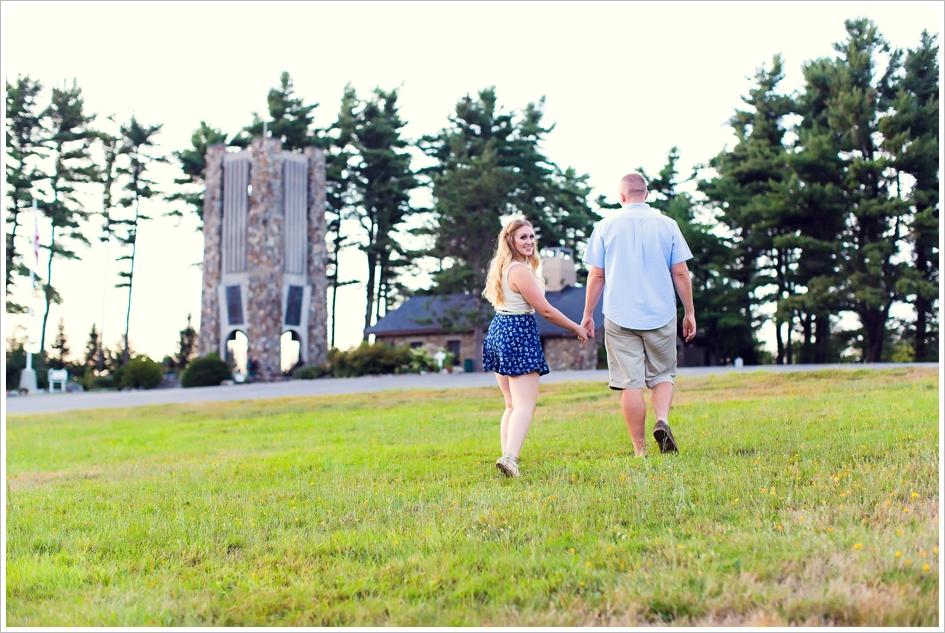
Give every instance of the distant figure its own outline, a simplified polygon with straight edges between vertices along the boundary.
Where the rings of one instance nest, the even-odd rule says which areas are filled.
[[[483,344],[482,363],[484,370],[494,371],[505,400],[506,408],[501,420],[500,431],[502,455],[496,462],[496,467],[508,477],[519,477],[518,458],[531,423],[537,400],[540,376],[550,372],[542,350],[535,310],[551,323],[575,333],[582,342],[587,343],[588,331],[550,305],[544,295],[544,283],[537,273],[540,265],[533,226],[528,222],[518,218],[510,222],[499,234],[494,257],[491,261],[483,296],[496,308],[496,314],[488,330]]]
[[[661,452],[678,452],[678,446],[668,423],[677,365],[676,339],[677,322],[674,286],[682,301],[685,312],[682,327],[683,336],[687,342],[695,338],[696,328],[690,274],[686,262],[693,256],[675,221],[666,217],[645,203],[648,196],[646,181],[636,172],[621,178],[618,191],[623,210],[599,222],[592,232],[583,260],[589,267],[585,307],[582,325],[594,338],[595,327],[593,312],[603,291],[603,311],[605,318],[605,345],[612,389],[621,391],[621,405],[636,456],[646,456],[645,431],[646,406],[643,394],[644,385],[651,390],[651,398],[656,419],[653,434]]]

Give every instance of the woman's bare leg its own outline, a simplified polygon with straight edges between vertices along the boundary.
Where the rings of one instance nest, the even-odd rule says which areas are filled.
[[[509,419],[506,442],[503,452],[510,454],[517,458],[521,451],[525,438],[530,426],[536,405],[539,386],[539,373],[535,371],[524,375],[508,377],[512,407],[512,411]]]
[[[504,454],[507,443],[508,429],[509,420],[513,411],[513,405],[509,382],[509,377],[497,373],[496,377],[499,385],[504,397],[506,407],[501,420],[500,431],[500,437],[502,453]]]

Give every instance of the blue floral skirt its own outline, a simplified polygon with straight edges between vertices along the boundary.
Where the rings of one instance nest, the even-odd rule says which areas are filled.
[[[517,376],[537,371],[542,375],[550,373],[542,348],[538,328],[537,320],[534,314],[522,314],[512,315],[496,314],[491,323],[484,340],[482,356],[483,369],[507,376]]]

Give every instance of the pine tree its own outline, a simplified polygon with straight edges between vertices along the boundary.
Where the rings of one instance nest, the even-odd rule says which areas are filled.
[[[907,52],[903,66],[905,72],[897,86],[891,114],[880,121],[879,128],[884,137],[882,146],[893,158],[896,197],[909,204],[911,217],[907,224],[907,239],[912,251],[912,266],[904,269],[901,290],[911,302],[916,312],[915,320],[910,329],[915,361],[938,361],[938,326],[936,305],[939,301],[939,140],[938,136],[939,104],[939,87],[938,48],[935,37],[923,32],[919,47]],[[903,173],[915,179],[907,194],[903,194]]]
[[[409,257],[395,238],[395,233],[414,212],[410,205],[410,193],[418,184],[410,166],[411,158],[406,150],[407,142],[401,135],[405,123],[400,118],[397,106],[397,89],[386,92],[378,88],[356,115],[353,142],[357,155],[349,169],[357,202],[354,206],[354,214],[367,234],[367,243],[359,246],[365,252],[368,263],[365,330],[381,315],[382,305],[385,311],[398,267],[409,261]]]
[[[829,81],[826,114],[829,127],[836,134],[836,144],[843,163],[843,192],[848,209],[840,250],[840,277],[845,283],[842,292],[846,308],[857,314],[862,325],[862,361],[878,362],[882,359],[891,305],[903,296],[897,287],[904,276],[905,264],[893,262],[902,245],[906,231],[905,219],[909,206],[895,195],[894,181],[889,178],[895,160],[879,146],[881,117],[893,104],[896,92],[895,77],[900,65],[900,52],[891,49],[870,19],[845,21],[848,39],[833,46],[841,56],[833,60],[822,60],[822,67]],[[880,77],[875,76],[880,54],[888,54],[887,67]]]
[[[197,343],[198,335],[191,323],[192,315],[188,314],[186,327],[180,331],[180,336],[178,346],[178,352],[176,356],[173,360],[179,374],[182,374],[194,356],[197,348]]]
[[[648,182],[649,193],[648,204],[676,222],[693,255],[690,270],[692,278],[693,302],[703,342],[711,353],[723,364],[729,363],[740,357],[751,365],[758,361],[758,343],[755,339],[751,315],[744,311],[738,290],[727,276],[727,272],[732,265],[733,250],[725,239],[713,233],[716,224],[705,224],[696,219],[697,206],[689,194],[678,190],[680,183],[676,164],[679,158],[678,147],[672,147],[668,155],[666,164],[655,178],[650,178],[642,167],[637,170]],[[678,304],[678,327],[681,334],[683,306]]]
[[[49,253],[44,291],[45,307],[40,336],[40,350],[44,347],[46,330],[51,304],[62,302],[59,296],[52,286],[52,268],[56,258],[75,260],[80,258],[74,251],[67,247],[68,241],[79,242],[89,246],[89,241],[81,232],[81,222],[89,216],[75,195],[75,185],[79,183],[89,183],[97,180],[97,171],[91,157],[90,149],[98,134],[90,127],[95,116],[86,116],[81,90],[73,80],[72,87],[53,88],[51,103],[42,115],[49,121],[50,131],[49,143],[55,167],[48,181],[48,200],[40,204],[40,208],[51,224],[50,242],[46,247]],[[57,243],[57,231],[62,232]]]
[[[25,313],[26,308],[10,300],[14,273],[25,276],[29,275],[28,268],[21,261],[21,256],[17,250],[17,230],[21,223],[19,215],[31,207],[36,184],[48,176],[35,166],[37,161],[46,155],[43,151],[44,139],[41,118],[36,102],[37,95],[43,90],[41,83],[19,75],[14,85],[6,81],[6,118],[7,122],[6,139],[7,158],[6,163],[6,183],[10,190],[7,220],[10,232],[5,234],[6,260],[5,283],[6,311],[12,313]]]
[[[87,370],[92,370],[96,368],[100,358],[103,358],[101,340],[101,336],[96,326],[93,322],[89,335],[84,352],[83,365]]]
[[[304,104],[303,100],[295,95],[292,81],[288,72],[282,72],[279,87],[270,89],[267,97],[268,113],[269,118],[265,120],[257,113],[253,112],[253,122],[242,130],[229,144],[244,148],[250,146],[253,137],[262,137],[265,130],[271,138],[281,139],[283,150],[291,151],[296,150],[300,151],[309,146],[323,147],[324,142],[320,137],[320,130],[313,129],[313,112],[319,104]]]
[[[794,108],[791,99],[775,92],[783,77],[781,57],[774,55],[771,71],[760,68],[755,77],[756,85],[743,100],[751,110],[737,110],[729,122],[739,141],[731,151],[724,150],[710,161],[709,166],[719,175],[698,183],[698,189],[707,197],[707,204],[730,234],[731,253],[723,276],[728,279],[730,302],[739,305],[738,312],[754,328],[765,319],[758,307],[769,301],[778,302],[790,294],[790,274],[796,255],[795,250],[775,241],[789,229],[782,223],[783,206],[774,194],[786,176],[787,153],[784,144],[784,119]],[[776,327],[777,363],[789,362],[790,344],[785,345],[781,329],[785,314],[783,309],[775,313]],[[746,348],[745,363],[757,362],[757,356]],[[764,294],[765,287],[775,289]]]
[[[347,240],[341,223],[351,215],[355,194],[352,184],[351,163],[357,152],[354,146],[354,139],[357,111],[360,104],[354,89],[349,82],[345,88],[338,117],[326,133],[326,225],[327,231],[326,240],[328,248],[327,277],[332,290],[330,308],[331,326],[329,334],[329,348],[335,348],[336,314],[338,288],[359,282],[355,279],[344,281],[340,280],[339,255],[344,248],[356,245],[354,241]]]
[[[56,337],[52,346],[55,356],[47,361],[49,366],[56,369],[64,369],[66,362],[66,358],[70,352],[68,341],[64,328],[64,319],[60,318]]]
[[[129,331],[135,260],[137,249],[137,235],[141,222],[152,219],[142,213],[141,203],[159,194],[157,190],[153,189],[154,181],[150,180],[148,170],[154,163],[167,162],[166,158],[151,153],[155,145],[154,136],[162,129],[162,124],[153,126],[141,125],[133,115],[128,125],[121,127],[122,143],[118,154],[125,159],[116,172],[125,178],[125,183],[122,189],[127,194],[118,201],[118,206],[129,212],[127,217],[113,220],[112,224],[124,232],[115,235],[118,241],[123,247],[130,247],[130,253],[119,257],[117,261],[129,261],[129,271],[120,271],[119,276],[127,280],[115,285],[119,288],[128,287],[128,292],[122,360],[124,366],[130,359]]]
[[[226,143],[226,134],[210,126],[204,121],[200,121],[200,125],[193,133],[191,139],[191,148],[170,152],[179,162],[184,178],[174,178],[174,184],[182,187],[183,191],[178,191],[165,197],[168,202],[183,203],[185,209],[189,208],[202,221],[205,188],[206,156],[207,146]],[[165,215],[181,218],[185,213],[179,208],[174,208]]]
[[[103,223],[99,241],[105,243],[105,262],[103,279],[102,310],[102,329],[99,336],[99,343],[104,336],[105,320],[105,305],[108,287],[108,267],[110,260],[110,244],[116,228],[113,215],[113,186],[117,178],[116,167],[119,149],[119,137],[100,130],[98,136],[102,145],[104,160],[99,172],[99,181],[102,185],[102,208],[100,212]],[[96,365],[97,372],[101,373],[105,368],[104,347],[99,344],[99,353]],[[108,120],[114,123],[114,116],[107,116]]]

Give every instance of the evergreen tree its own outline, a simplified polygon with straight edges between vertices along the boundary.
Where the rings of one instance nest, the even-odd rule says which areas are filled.
[[[332,290],[330,307],[331,325],[329,335],[329,348],[335,348],[336,314],[338,288],[359,282],[355,280],[340,281],[339,256],[342,249],[357,244],[353,241],[347,240],[341,223],[350,216],[355,194],[353,189],[350,165],[357,152],[354,146],[354,139],[357,111],[360,103],[350,82],[345,88],[338,117],[329,129],[325,137],[327,141],[326,154],[326,240],[328,249],[327,274],[329,284]]]
[[[733,251],[727,240],[713,233],[714,224],[704,224],[696,219],[697,206],[689,194],[678,191],[679,183],[676,165],[679,158],[678,149],[674,146],[668,154],[667,163],[656,178],[650,178],[642,167],[637,170],[648,182],[648,204],[676,222],[693,255],[690,270],[692,278],[693,302],[704,344],[721,363],[726,364],[739,357],[751,363],[758,362],[758,344],[754,336],[751,315],[744,311],[738,288],[733,286],[726,274],[732,264]],[[678,325],[680,334],[684,307],[678,304]]]
[[[31,207],[36,184],[48,176],[35,166],[38,159],[44,158],[44,137],[40,113],[35,100],[42,89],[40,82],[18,76],[15,83],[6,82],[6,179],[9,190],[9,205],[7,211],[7,224],[11,231],[5,235],[6,258],[5,293],[7,298],[6,311],[12,313],[25,313],[26,308],[10,300],[14,273],[29,276],[28,268],[21,261],[16,242],[17,230],[21,223],[19,215]]]
[[[47,322],[52,303],[60,303],[61,299],[52,286],[52,268],[56,258],[79,259],[78,255],[68,247],[63,238],[88,245],[89,241],[80,230],[80,222],[86,219],[89,215],[75,196],[75,185],[79,183],[90,183],[97,179],[97,171],[91,157],[90,149],[98,134],[90,127],[95,117],[84,114],[84,101],[80,89],[74,80],[71,87],[53,88],[51,103],[43,114],[49,122],[50,132],[49,143],[54,164],[54,168],[48,182],[48,199],[41,204],[40,208],[51,224],[50,242],[46,247],[49,253],[44,289],[45,307],[40,336],[40,350],[44,347]],[[61,233],[57,243],[57,230]]]
[[[386,92],[378,88],[356,115],[353,137],[353,143],[357,156],[349,168],[357,202],[354,208],[354,214],[367,234],[367,243],[359,246],[365,252],[368,264],[365,330],[385,311],[398,268],[410,260],[408,256],[395,238],[395,233],[414,212],[410,205],[410,191],[418,185],[410,165],[410,154],[406,151],[407,143],[400,135],[405,123],[400,118],[397,107],[397,89]]]
[[[313,128],[313,112],[319,104],[304,104],[303,100],[295,95],[292,81],[288,72],[282,72],[279,87],[270,89],[267,98],[269,120],[265,120],[257,113],[253,113],[253,122],[242,130],[229,144],[244,148],[250,146],[252,138],[264,136],[264,129],[270,137],[280,139],[284,150],[301,150],[312,145],[323,148],[324,142],[320,137],[320,131]]]
[[[121,233],[116,234],[117,241],[124,247],[130,247],[130,253],[120,256],[117,261],[129,261],[129,271],[120,271],[119,276],[127,280],[116,285],[119,288],[128,287],[128,293],[124,338],[124,350],[122,356],[122,365],[130,361],[129,327],[135,263],[137,234],[141,222],[152,219],[141,212],[141,203],[159,194],[157,190],[153,189],[154,181],[150,180],[148,170],[154,163],[167,162],[166,158],[152,154],[155,144],[154,137],[162,127],[162,123],[154,126],[141,125],[133,115],[128,125],[121,127],[122,141],[118,154],[125,159],[116,172],[125,178],[125,183],[122,189],[127,194],[118,201],[118,206],[129,212],[126,217],[112,221],[112,225],[117,226]]]
[[[66,364],[66,358],[70,352],[68,341],[64,328],[64,319],[61,318],[58,325],[57,334],[52,347],[55,355],[47,361],[49,366],[56,369],[63,369]]]
[[[99,139],[102,144],[104,160],[99,173],[99,181],[102,185],[102,208],[100,212],[103,222],[99,241],[105,243],[105,262],[103,279],[102,312],[102,329],[99,337],[99,343],[104,336],[105,318],[105,304],[107,296],[108,282],[108,267],[110,260],[110,244],[115,231],[113,212],[113,186],[117,178],[116,165],[118,157],[120,137],[102,131],[98,131]],[[100,374],[105,368],[104,349],[100,343],[96,369]],[[108,120],[114,123],[114,116],[107,116]]]
[[[96,326],[93,322],[89,335],[84,352],[83,365],[87,370],[92,370],[96,368],[100,358],[103,358],[101,340],[101,336]]]
[[[891,49],[869,19],[845,21],[848,39],[833,46],[841,56],[833,60],[821,60],[820,67],[827,79],[826,115],[843,163],[843,194],[849,208],[840,249],[840,276],[845,282],[842,292],[845,308],[856,313],[862,325],[863,361],[881,362],[887,334],[886,326],[892,304],[904,296],[897,288],[904,275],[904,264],[892,261],[902,247],[906,231],[905,220],[909,205],[896,197],[890,175],[895,160],[879,146],[881,117],[892,107],[896,95],[895,75],[900,66],[900,52]],[[885,52],[889,57],[885,73],[876,77],[878,57]]]
[[[923,31],[919,47],[907,52],[903,66],[905,71],[897,87],[891,113],[878,123],[884,138],[881,146],[893,157],[892,167],[895,171],[895,196],[908,204],[911,218],[907,223],[906,239],[912,249],[912,266],[904,269],[900,289],[916,310],[915,322],[908,328],[916,361],[937,361],[939,283],[939,126],[939,86],[938,49],[934,37]],[[915,182],[904,196],[902,174],[909,174]]]
[[[185,370],[196,353],[198,334],[191,324],[192,315],[188,314],[186,327],[180,331],[180,335],[177,355],[173,360],[179,374]]]
[[[184,177],[174,179],[174,184],[179,186],[183,189],[165,197],[166,201],[184,203],[184,209],[190,208],[202,222],[205,189],[206,157],[207,146],[226,143],[226,136],[223,132],[208,125],[205,121],[201,121],[199,126],[193,133],[191,139],[191,148],[170,152],[179,161]],[[181,218],[185,215],[179,207],[170,211],[165,215]]]
[[[791,113],[794,107],[790,98],[777,94],[776,87],[783,78],[781,58],[775,54],[770,72],[761,67],[755,77],[756,85],[743,100],[751,110],[737,110],[729,122],[738,140],[732,151],[724,150],[710,161],[709,165],[718,175],[698,183],[698,189],[706,196],[708,208],[715,211],[722,226],[728,230],[731,250],[723,277],[728,279],[728,302],[739,306],[738,314],[755,328],[766,319],[757,308],[769,301],[780,301],[790,294],[790,273],[797,253],[775,240],[788,230],[782,222],[783,206],[774,193],[786,177],[787,154],[784,144],[784,117]],[[775,312],[776,327],[777,362],[788,362],[786,346],[781,333],[785,314],[783,310]],[[749,364],[758,362],[752,346],[745,349],[744,361]],[[775,289],[764,295],[765,287]]]

